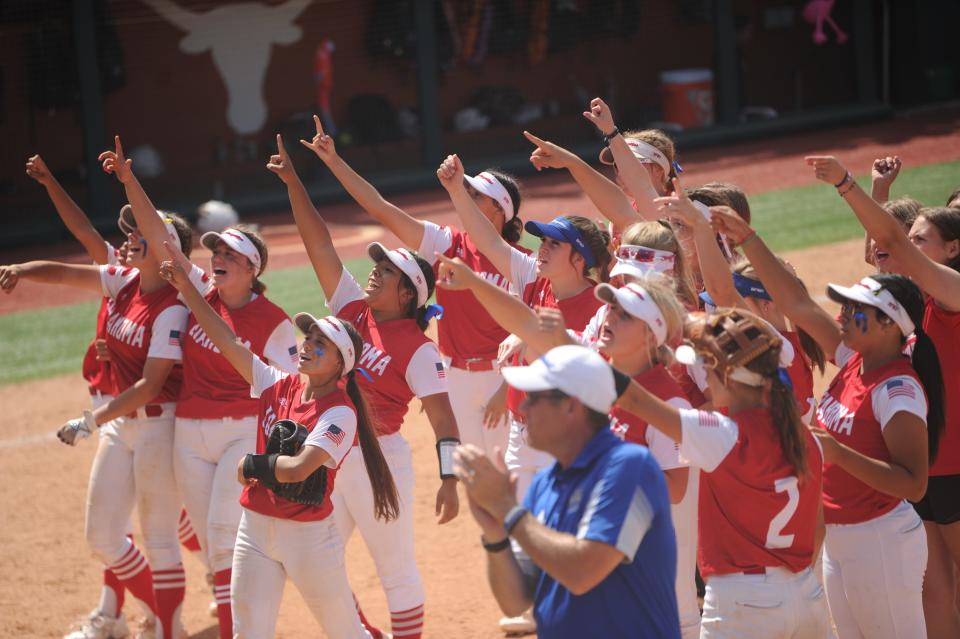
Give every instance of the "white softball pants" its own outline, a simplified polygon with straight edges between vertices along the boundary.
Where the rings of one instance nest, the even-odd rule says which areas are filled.
[[[494,459],[497,447],[504,454],[507,448],[509,432],[509,420],[500,423],[494,428],[485,427],[483,421],[486,404],[504,381],[502,376],[498,370],[472,372],[447,366],[448,386],[448,393],[451,405],[457,421],[461,441],[479,447],[489,458]]]
[[[163,416],[143,419],[119,418],[101,426],[98,449],[91,469],[86,506],[86,538],[92,550],[106,565],[112,565],[121,559],[128,546],[127,537],[131,513],[136,504],[143,538],[142,549],[153,570],[166,570],[176,567],[181,561],[177,529],[181,503],[173,473],[174,404],[165,404]]]
[[[700,639],[742,639],[746,637],[756,637],[766,639],[824,639],[828,634],[829,621],[824,590],[813,570],[809,567],[797,574],[783,568],[768,568],[766,574],[748,575],[742,573],[710,576],[707,582]]]
[[[217,572],[230,568],[233,560],[233,551],[242,510],[239,501],[243,486],[236,480],[239,461],[248,453],[256,453],[257,416],[243,418],[202,419],[177,418],[175,424],[174,455],[174,469],[178,486],[210,571]]]
[[[517,500],[522,502],[532,482],[534,475],[540,470],[553,464],[555,460],[552,456],[544,452],[531,448],[526,439],[526,425],[519,422],[511,417],[510,422],[509,442],[505,456],[505,463],[508,470],[517,475]]]
[[[926,533],[921,520],[912,507],[904,501],[892,511],[867,522],[849,525],[827,524],[823,559],[824,579],[831,613],[840,639],[910,639],[927,637],[922,604],[922,585],[927,562]]]
[[[321,521],[303,522],[271,517],[243,509],[233,557],[231,588],[233,630],[235,639],[264,639],[273,637],[286,579],[290,577],[329,639],[369,639],[360,621],[346,574],[343,543],[330,517]]]
[[[701,619],[695,575],[696,571],[698,532],[698,508],[700,473],[699,468],[689,468],[687,487],[683,498],[679,503],[671,505],[671,515],[673,520],[677,545],[677,574],[675,586],[679,613],[682,639],[695,639],[700,636],[700,625]]]
[[[380,446],[397,488],[399,499],[399,517],[386,523],[375,518],[373,494],[361,451],[357,446],[346,456],[337,474],[333,495],[333,518],[344,542],[348,541],[354,529],[358,529],[374,562],[391,611],[409,610],[424,604],[425,592],[416,563],[414,549],[414,471],[411,449],[399,432],[379,437]]]

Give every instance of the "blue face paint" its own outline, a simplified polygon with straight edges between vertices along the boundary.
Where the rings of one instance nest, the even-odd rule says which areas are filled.
[[[866,314],[862,311],[856,311],[852,316],[856,327],[860,329],[861,333],[866,333],[868,329],[868,318]]]
[[[314,348],[314,353],[317,358],[322,358],[325,354],[326,350],[322,347],[318,347]]]
[[[146,240],[141,238],[139,242],[142,248],[142,257],[146,258],[148,249]]]

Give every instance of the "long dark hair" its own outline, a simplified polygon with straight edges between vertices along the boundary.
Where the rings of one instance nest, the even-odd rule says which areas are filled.
[[[927,424],[928,446],[929,459],[931,463],[935,460],[945,423],[944,406],[944,391],[941,367],[934,343],[922,328],[925,312],[925,302],[922,292],[914,282],[905,276],[894,274],[878,274],[871,276],[900,303],[915,326],[915,342],[912,352],[911,363],[924,389],[928,401]]]
[[[247,237],[255,247],[259,255],[261,264],[258,272],[254,273],[251,289],[254,293],[261,294],[266,293],[267,285],[258,278],[266,269],[269,255],[266,243],[262,235],[252,227],[246,224],[238,224],[232,227]]]
[[[484,171],[497,179],[506,190],[510,196],[513,204],[512,218],[504,223],[501,233],[501,237],[509,243],[514,244],[518,242],[521,238],[523,230],[523,223],[519,215],[520,208],[522,197],[520,184],[516,177],[500,169],[494,168],[489,168]],[[504,211],[505,217],[509,212]]]
[[[357,417],[357,429],[360,448],[374,497],[374,509],[376,518],[385,521],[395,520],[399,513],[399,497],[391,471],[383,455],[367,401],[356,380],[356,366],[347,373],[345,390],[354,406]],[[348,333],[354,346],[354,352],[358,354],[362,352],[363,340],[353,325],[345,321],[341,321]]]
[[[606,283],[609,279],[609,273],[614,256],[610,252],[610,234],[601,228],[593,221],[585,217],[574,215],[568,215],[564,218],[578,229],[588,249],[592,254],[595,261],[596,277],[598,281]],[[583,272],[583,276],[590,276],[590,270],[585,263]],[[571,250],[570,258],[571,264],[576,251]]]
[[[401,281],[404,287],[412,293],[411,300],[405,313],[406,317],[414,319],[422,331],[426,330],[430,321],[426,318],[427,310],[427,304],[420,306],[417,305],[418,294],[415,286],[408,276],[401,271]],[[413,251],[410,251],[422,272],[424,278],[427,285],[427,295],[428,299],[432,296],[435,288],[435,275],[432,266],[425,260]]]

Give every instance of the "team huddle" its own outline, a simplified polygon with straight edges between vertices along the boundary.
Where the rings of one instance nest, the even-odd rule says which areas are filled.
[[[292,319],[266,296],[267,245],[257,230],[240,224],[199,237],[212,254],[208,271],[190,261],[194,235],[184,219],[153,206],[119,141],[99,158],[127,195],[117,220],[126,240],[119,248],[106,243],[37,155],[27,161],[27,174],[45,187],[64,223],[88,251],[94,266],[37,261],[0,267],[0,287],[10,294],[20,279],[85,288],[103,295],[95,336],[82,365],[92,405],[56,433],[69,446],[98,433],[85,513],[87,544],[104,567],[101,600],[66,638],[119,639],[132,632],[123,611],[128,597],[142,618],[137,637],[186,637],[180,618],[186,588],[180,541],[207,567],[221,639],[273,637],[286,578],[292,580],[327,637],[419,638],[427,625],[424,588],[414,555],[414,460],[401,428],[416,396],[437,438],[436,519],[442,525],[467,509],[481,529],[491,591],[503,612],[501,631],[553,637],[916,639],[960,636],[956,566],[960,566],[960,301],[960,188],[939,208],[888,195],[901,164],[894,156],[875,160],[870,195],[833,156],[807,157],[815,178],[835,188],[865,230],[866,278],[829,285],[826,295],[841,306],[838,316],[824,311],[788,263],[777,257],[752,228],[748,199],[735,185],[717,182],[684,189],[673,143],[661,130],[620,131],[608,106],[598,97],[583,114],[605,139],[599,161],[613,168],[613,181],[569,151],[526,132],[534,168],[566,169],[609,224],[564,214],[549,222],[521,221],[522,191],[515,177],[494,168],[469,177],[457,155],[447,156],[436,174],[460,220],[459,228],[417,219],[387,201],[342,159],[316,116],[316,135],[300,143],[317,155],[358,205],[398,238],[402,246],[368,245],[373,267],[363,285],[346,269],[326,223],[309,198],[280,136],[266,167],[286,186],[292,213],[330,314],[297,313]],[[375,564],[390,612],[389,632],[368,621],[348,580],[343,547],[357,528]],[[822,397],[815,397],[814,377],[829,361],[839,369]],[[524,230],[541,241],[535,254],[519,244]],[[140,517],[136,543],[130,518]],[[426,335],[434,319],[437,342]]]

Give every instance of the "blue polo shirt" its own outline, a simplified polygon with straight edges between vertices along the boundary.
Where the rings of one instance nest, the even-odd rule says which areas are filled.
[[[679,639],[680,635],[675,585],[677,554],[675,534],[671,519],[669,499],[662,471],[646,447],[622,441],[608,429],[602,429],[588,443],[568,469],[557,464],[536,474],[523,505],[542,523],[552,529],[614,546],[625,555],[625,560],[599,584],[587,593],[576,596],[545,572],[540,573],[534,596],[534,610],[539,638],[629,637],[633,639]]]

